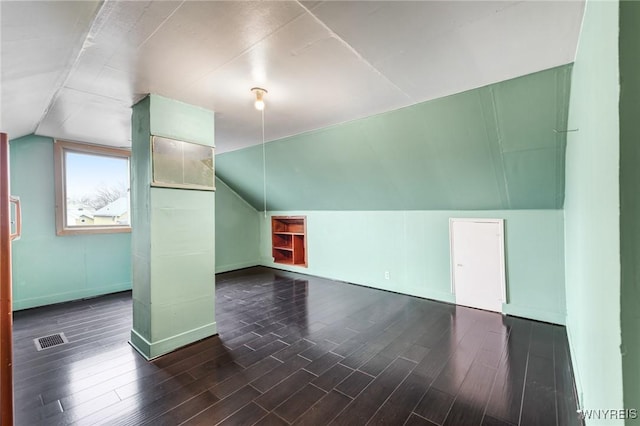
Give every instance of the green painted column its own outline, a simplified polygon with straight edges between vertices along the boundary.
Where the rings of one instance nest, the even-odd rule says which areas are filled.
[[[133,326],[130,343],[147,359],[152,359],[193,342],[217,333],[214,308],[215,302],[215,192],[194,190],[152,187],[151,136],[160,136],[214,147],[214,112],[151,94],[133,106],[131,175],[133,292]]]

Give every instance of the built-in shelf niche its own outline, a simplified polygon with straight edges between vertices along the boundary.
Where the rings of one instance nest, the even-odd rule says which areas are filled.
[[[306,216],[272,216],[272,252],[275,263],[307,267],[306,244]]]

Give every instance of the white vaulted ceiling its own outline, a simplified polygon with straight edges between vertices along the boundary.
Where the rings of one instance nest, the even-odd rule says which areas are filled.
[[[429,100],[572,62],[574,58],[584,6],[582,1],[467,2],[457,1],[373,1],[277,2],[203,1],[61,1],[57,2],[1,1],[2,64],[0,128],[13,138],[32,133],[74,140],[118,146],[130,146],[130,107],[147,93],[154,93],[216,111],[216,143],[218,152],[231,151],[261,142],[259,115],[253,108],[250,87],[259,86],[267,88],[266,138],[272,140]]]

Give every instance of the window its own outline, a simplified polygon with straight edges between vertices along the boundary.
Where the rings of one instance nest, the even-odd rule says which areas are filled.
[[[130,154],[129,150],[62,141],[55,141],[54,152],[56,180],[56,235],[96,233],[130,232],[129,162]]]
[[[215,190],[214,153],[213,147],[156,136],[152,136],[153,177],[152,186],[213,191]]]

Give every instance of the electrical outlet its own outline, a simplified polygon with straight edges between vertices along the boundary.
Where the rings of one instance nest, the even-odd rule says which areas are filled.
[[[389,271],[385,271],[384,276],[386,280],[389,280],[390,279],[390,275]]]

